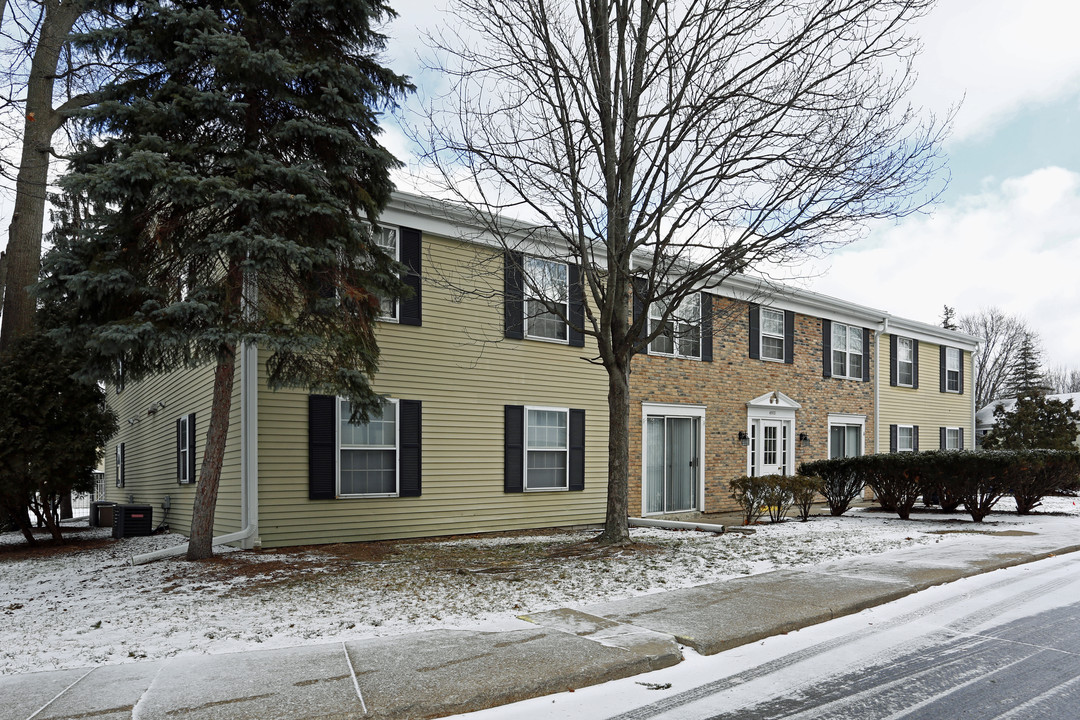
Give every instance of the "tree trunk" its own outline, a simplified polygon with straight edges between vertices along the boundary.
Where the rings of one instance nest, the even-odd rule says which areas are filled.
[[[28,77],[21,158],[16,181],[16,195],[9,231],[3,319],[0,328],[0,355],[9,352],[17,339],[30,333],[34,324],[35,301],[26,289],[38,281],[52,137],[64,119],[53,110],[54,83],[60,54],[81,11],[79,3],[50,1],[45,10]]]
[[[235,366],[236,346],[230,343],[215,370],[213,402],[203,458],[194,501],[190,536],[186,559],[195,560],[213,557],[213,532],[216,503],[229,426]]]
[[[607,545],[624,545],[630,543],[628,516],[629,438],[629,418],[630,400],[628,364],[615,362],[607,365],[609,386],[608,394],[609,416],[609,440],[607,506],[604,530],[598,539],[599,543]]]

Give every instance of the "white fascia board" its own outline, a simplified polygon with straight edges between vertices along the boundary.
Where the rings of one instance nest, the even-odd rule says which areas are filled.
[[[395,191],[390,201],[379,216],[380,221],[390,224],[418,229],[422,232],[462,242],[499,249],[509,246],[526,254],[565,260],[572,254],[562,237],[546,228],[530,223],[509,218],[498,218],[496,223],[502,232],[502,237],[495,235],[489,226],[477,220],[474,212],[461,204],[403,192]],[[604,257],[597,255],[596,262],[601,267],[607,266]]]
[[[899,317],[889,314],[888,319],[887,333],[911,338],[924,342],[954,347],[967,351],[974,351],[982,341],[978,338],[958,331],[948,330],[941,327]]]
[[[887,316],[886,312],[829,296],[773,282],[740,276],[732,276],[718,287],[708,290],[714,294],[746,302],[757,302],[768,307],[784,310],[790,310],[804,315],[881,330],[883,318]]]

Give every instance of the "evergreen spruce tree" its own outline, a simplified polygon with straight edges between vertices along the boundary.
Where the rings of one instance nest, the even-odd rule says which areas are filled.
[[[270,387],[298,387],[347,397],[360,418],[380,402],[369,386],[379,355],[373,333],[381,299],[408,292],[399,275],[404,269],[376,246],[377,217],[393,191],[389,174],[398,162],[378,143],[378,114],[412,88],[407,79],[380,65],[376,55],[386,40],[375,28],[394,14],[381,0],[146,0],[118,4],[123,25],[86,35],[81,41],[104,58],[129,63],[128,76],[102,90],[105,99],[81,114],[88,140],[71,159],[52,251],[46,258],[39,291],[44,298],[64,302],[73,319],[64,338],[89,349],[88,375],[115,378],[121,365],[128,380],[183,367],[215,365],[213,403],[195,501],[188,558],[211,556],[214,511],[227,434],[237,349],[256,342],[265,356]]]
[[[1011,450],[1036,449],[1075,450],[1080,412],[1073,410],[1072,400],[1064,401],[1048,398],[1042,394],[1026,394],[1018,397],[1015,407],[1009,412],[1001,403],[994,409],[995,425],[983,440],[982,447],[987,450],[994,449]]]
[[[1035,338],[1028,332],[1022,341],[1015,358],[1010,368],[1007,386],[1010,396],[1018,398],[1045,395],[1049,388],[1045,375],[1042,370],[1040,353],[1037,347]]]

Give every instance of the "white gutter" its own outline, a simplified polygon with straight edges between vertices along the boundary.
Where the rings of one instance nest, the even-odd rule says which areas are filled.
[[[258,450],[257,402],[258,394],[258,352],[255,344],[244,342],[240,350],[241,386],[240,390],[241,444],[241,519],[243,526],[240,531],[212,538],[214,547],[240,541],[242,549],[249,549],[260,544],[258,537],[258,500],[257,496]],[[178,556],[187,552],[187,543],[147,553],[131,556],[133,566],[168,557]]]
[[[705,532],[723,533],[725,530],[724,525],[679,521],[652,519],[630,517],[628,520],[629,526],[640,527],[650,527],[664,529],[689,530],[697,530]]]

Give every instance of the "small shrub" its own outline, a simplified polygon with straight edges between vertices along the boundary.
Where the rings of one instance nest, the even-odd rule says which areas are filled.
[[[921,478],[923,469],[920,465],[919,455],[910,453],[887,453],[883,454],[868,455],[852,458],[858,468],[863,470],[866,484],[871,487],[883,508],[891,508],[904,520],[910,519],[910,511],[922,493],[923,488]]]
[[[800,475],[790,476],[786,478],[792,498],[792,504],[798,512],[799,519],[803,522],[808,521],[812,506],[818,495],[822,493],[822,478],[815,476]]]
[[[840,516],[849,508],[852,501],[858,497],[866,483],[862,472],[853,462],[857,458],[837,458],[800,464],[799,473],[802,475],[819,477],[821,482],[818,491],[827,501],[832,516]]]
[[[766,511],[765,499],[768,492],[769,483],[762,477],[743,476],[729,482],[732,491],[731,496],[741,506],[744,517],[744,525],[751,525],[757,522]]]
[[[763,503],[772,523],[779,523],[785,518],[793,503],[793,496],[791,490],[789,477],[780,475],[767,475],[759,478],[763,486]]]

